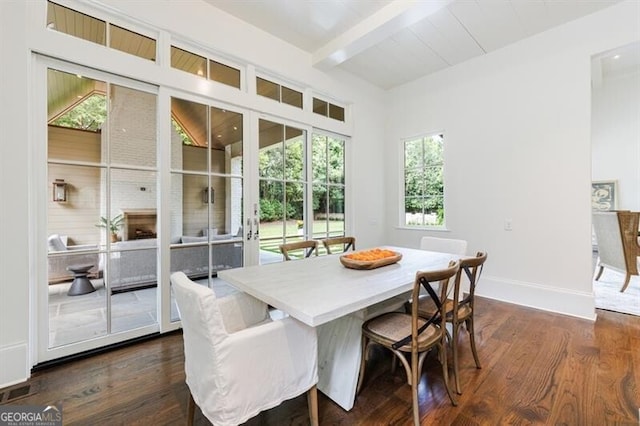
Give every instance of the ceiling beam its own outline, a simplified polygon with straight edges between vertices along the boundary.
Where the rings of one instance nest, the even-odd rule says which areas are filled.
[[[312,56],[313,66],[325,70],[329,69],[345,61],[409,26],[427,17],[448,6],[454,0],[431,0],[427,1],[405,0],[394,0],[386,6],[335,38],[314,52]]]

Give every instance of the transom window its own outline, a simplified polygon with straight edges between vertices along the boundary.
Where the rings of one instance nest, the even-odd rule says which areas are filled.
[[[444,165],[443,154],[444,138],[443,134],[433,134],[403,141],[404,165],[403,169],[404,173],[404,212],[401,220],[405,226],[428,227],[443,227],[445,223],[443,170]]]

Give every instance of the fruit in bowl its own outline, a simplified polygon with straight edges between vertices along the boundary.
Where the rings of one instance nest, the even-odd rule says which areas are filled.
[[[380,260],[386,258],[397,256],[396,252],[389,250],[377,248],[368,250],[355,252],[351,254],[343,255],[348,259],[360,261],[373,261]]]

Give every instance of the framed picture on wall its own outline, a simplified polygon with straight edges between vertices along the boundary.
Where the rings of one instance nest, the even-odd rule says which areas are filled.
[[[609,181],[593,181],[591,194],[592,204],[592,210],[597,211],[602,211],[617,210],[617,180],[611,180]]]

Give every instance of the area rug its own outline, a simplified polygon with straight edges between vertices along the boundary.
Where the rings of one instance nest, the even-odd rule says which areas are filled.
[[[629,284],[625,292],[621,293],[620,290],[624,281],[625,275],[605,268],[603,273],[598,281],[593,280],[593,286],[595,298],[595,307],[601,309],[640,316],[640,277],[636,276],[632,276]]]

